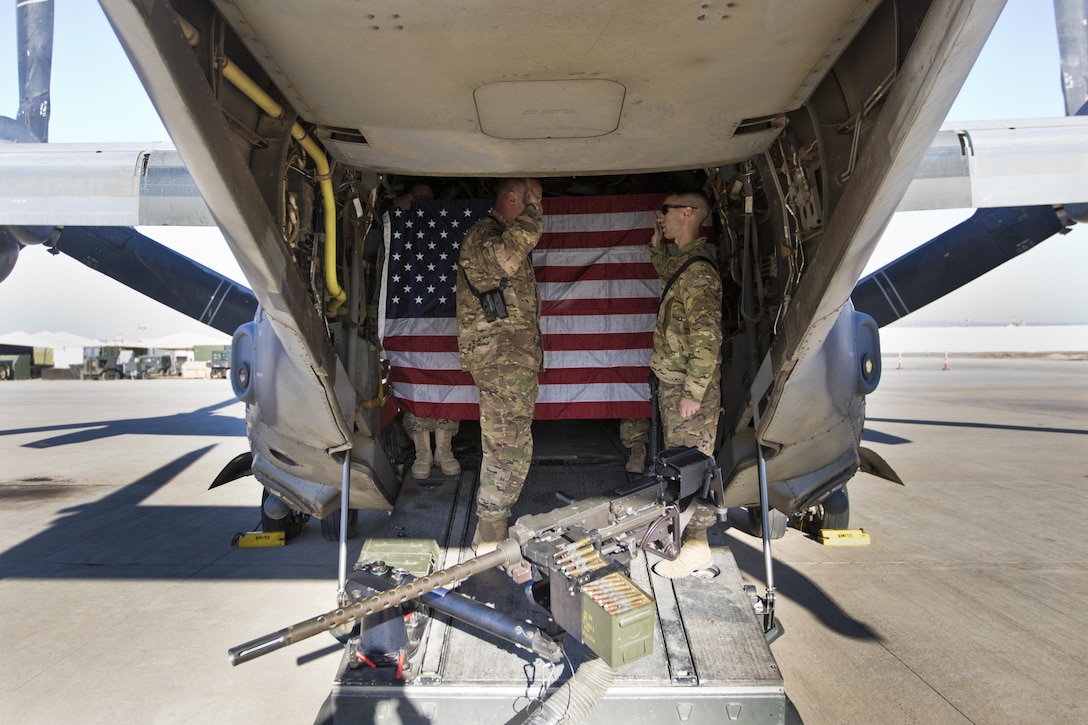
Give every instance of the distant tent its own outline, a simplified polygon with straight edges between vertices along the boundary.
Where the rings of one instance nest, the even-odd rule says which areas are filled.
[[[42,348],[98,347],[106,343],[101,341],[83,337],[67,332],[54,332],[46,331],[35,333],[29,333],[22,331],[0,334],[0,345],[11,345]]]

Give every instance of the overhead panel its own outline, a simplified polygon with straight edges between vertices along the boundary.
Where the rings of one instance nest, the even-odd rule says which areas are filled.
[[[304,122],[313,124],[339,163],[407,173],[483,175],[524,171],[577,174],[697,167],[739,160],[763,149],[777,134],[777,128],[738,139],[732,134],[744,119],[775,117],[799,108],[864,23],[877,0],[792,0],[669,2],[638,0],[570,0],[438,3],[406,3],[395,0],[308,0],[215,0],[216,5]]]
[[[505,139],[586,138],[610,133],[618,128],[625,90],[621,84],[605,80],[545,80],[489,83],[476,89],[474,94],[481,130],[485,135]]]

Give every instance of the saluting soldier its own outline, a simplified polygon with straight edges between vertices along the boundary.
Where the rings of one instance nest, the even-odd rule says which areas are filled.
[[[458,339],[461,367],[472,374],[479,394],[482,457],[477,505],[478,521],[472,544],[478,555],[495,549],[498,542],[506,539],[510,511],[520,494],[531,463],[533,444],[531,427],[538,390],[537,373],[544,367],[540,327],[540,297],[529,255],[539,242],[543,227],[541,183],[528,179],[506,179],[499,183],[494,210],[469,230],[461,245],[457,274],[457,305]]]
[[[709,201],[699,192],[669,195],[654,220],[654,229],[649,243],[651,259],[662,280],[663,292],[659,305],[650,366],[659,381],[658,403],[666,447],[691,446],[712,457],[721,407],[720,378],[722,335],[722,284],[718,270],[708,253],[705,238],[698,234],[710,211]],[[705,531],[716,522],[715,510],[705,503],[696,501],[696,511],[684,531],[680,555],[675,561],[660,561],[654,567],[655,573],[671,579],[700,572],[714,565]],[[671,256],[662,239],[675,241],[678,251]]]

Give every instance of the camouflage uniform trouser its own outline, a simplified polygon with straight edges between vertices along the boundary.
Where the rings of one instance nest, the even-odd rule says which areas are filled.
[[[480,473],[480,485],[477,497],[479,519],[506,520],[518,498],[529,470],[533,451],[532,425],[538,389],[537,371],[519,365],[496,364],[484,366],[471,370],[479,395],[482,458]]]
[[[650,423],[649,419],[643,418],[625,418],[620,420],[619,432],[620,442],[627,448],[632,448],[635,444],[640,443],[647,444]]]
[[[456,435],[459,429],[459,425],[460,421],[456,420],[425,418],[417,417],[411,413],[406,411],[403,418],[404,430],[411,436],[422,431],[432,432],[439,430],[449,431],[451,435]]]
[[[659,382],[658,403],[666,447],[689,446],[696,448],[706,455],[712,456],[717,431],[718,419],[721,411],[719,382],[715,378],[707,388],[698,411],[689,419],[681,419],[679,412],[680,401],[684,396],[684,384],[670,384],[663,381]],[[697,500],[694,515],[687,527],[695,529],[707,529],[716,522],[716,513],[712,507]]]

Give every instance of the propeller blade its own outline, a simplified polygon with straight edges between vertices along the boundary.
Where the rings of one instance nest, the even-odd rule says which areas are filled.
[[[1088,0],[1054,0],[1055,19],[1057,28],[1066,116],[1075,116],[1088,115]],[[1072,218],[1083,223],[1088,221],[1088,203],[1066,204],[1066,212]]]
[[[38,2],[16,2],[17,45],[20,101],[16,120],[0,116],[0,142],[19,143],[47,142],[50,107],[49,98],[53,41],[54,0],[42,0]],[[50,237],[53,228],[41,227],[0,227],[0,283],[8,277],[16,264],[20,250],[29,243],[41,243]]]
[[[979,209],[972,217],[859,281],[851,295],[855,308],[870,315],[882,327],[955,290],[1066,228],[1053,206]]]
[[[15,237],[8,233],[6,228],[0,226],[0,283],[8,277],[15,265],[22,246]]]
[[[871,449],[864,447],[859,447],[858,451],[860,463],[859,470],[900,485],[905,485],[901,478],[887,462],[877,453]]]
[[[251,451],[240,454],[228,462],[209,487],[210,490],[248,475],[252,475],[252,461],[253,455]]]
[[[238,327],[253,320],[258,303],[251,290],[129,228],[123,227],[83,227],[69,226],[64,228],[53,246],[59,251],[147,296],[231,336]]]
[[[1057,29],[1066,113],[1067,116],[1088,115],[1088,23],[1088,3],[1083,0],[1054,0],[1055,19]]]
[[[19,89],[21,94],[17,120],[28,128],[36,141],[47,142],[50,111],[50,87],[53,46],[54,8],[53,0],[43,0],[39,2],[17,2],[16,7]]]

